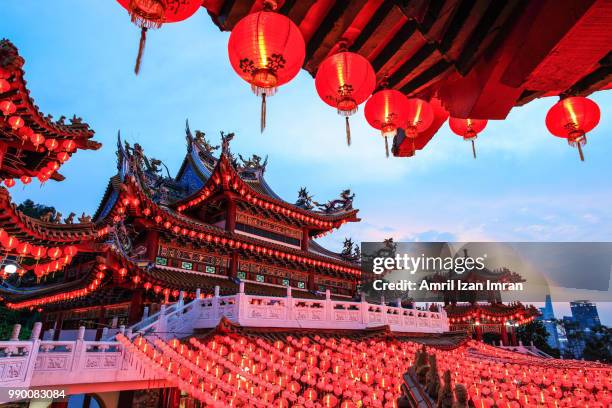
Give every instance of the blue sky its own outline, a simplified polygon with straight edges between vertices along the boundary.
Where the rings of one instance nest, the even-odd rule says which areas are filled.
[[[0,36],[13,40],[26,60],[25,71],[31,93],[43,112],[56,116],[77,114],[91,125],[103,147],[97,152],[79,152],[60,170],[68,179],[60,183],[18,185],[11,191],[17,203],[26,198],[57,207],[61,212],[94,213],[109,178],[114,174],[116,137],[118,129],[129,142],[140,142],[148,155],[161,159],[175,173],[185,153],[184,120],[189,117],[192,129],[201,129],[216,143],[220,130],[237,132],[232,144],[234,153],[270,155],[266,178],[280,196],[293,202],[300,186],[306,186],[318,201],[335,198],[342,189],[351,188],[356,194],[355,204],[363,221],[346,227],[324,241],[332,249],[338,249],[345,235],[360,241],[379,240],[391,236],[398,240],[525,241],[612,241],[611,122],[612,92],[593,94],[602,111],[602,121],[588,136],[585,164],[579,161],[577,151],[548,133],[544,124],[545,114],[557,99],[542,99],[512,111],[506,120],[491,122],[477,141],[478,159],[473,161],[469,145],[444,126],[427,147],[414,158],[385,158],[383,142],[378,133],[366,124],[362,109],[351,119],[353,146],[346,148],[343,119],[317,97],[313,80],[305,71],[268,101],[268,126],[263,136],[259,132],[259,101],[231,69],[227,55],[228,33],[220,33],[203,9],[184,23],[166,25],[160,30],[150,32],[140,77],[134,77],[133,67],[140,31],[132,25],[126,12],[115,1],[41,0],[3,0]]]

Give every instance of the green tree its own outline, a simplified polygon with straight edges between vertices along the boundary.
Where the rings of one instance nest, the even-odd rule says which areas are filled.
[[[56,211],[54,207],[51,207],[40,204],[35,204],[31,199],[27,199],[21,203],[17,208],[20,211],[24,214],[33,218],[39,218],[51,211],[54,215]]]
[[[40,320],[40,316],[37,312],[25,311],[18,311],[9,309],[3,306],[0,306],[0,340],[7,340],[9,339],[15,324],[21,324],[22,328],[20,334],[20,339],[29,339],[33,325],[35,322]]]
[[[524,345],[529,346],[533,341],[533,345],[544,352],[554,357],[559,357],[559,350],[550,346],[547,341],[549,335],[542,321],[536,320],[518,327],[517,335]]]
[[[585,360],[605,362],[606,363],[612,363],[612,356],[611,352],[612,344],[612,335],[611,331],[608,327],[600,325],[592,329],[589,336],[586,336],[585,347],[582,355]]]

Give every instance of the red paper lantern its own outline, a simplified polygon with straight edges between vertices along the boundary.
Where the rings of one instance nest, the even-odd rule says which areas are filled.
[[[33,133],[30,137],[30,140],[35,147],[37,147],[45,142],[45,137],[38,133]]]
[[[408,117],[405,130],[406,132],[406,136],[413,139],[418,137],[418,133],[423,131],[429,128],[433,121],[433,111],[428,102],[418,98],[410,98],[408,101]]]
[[[135,74],[139,73],[142,57],[146,42],[146,33],[148,29],[155,29],[159,28],[165,23],[170,23],[182,21],[193,15],[199,8],[202,4],[202,0],[117,0],[121,6],[127,10],[133,23],[141,28],[141,35],[138,54],[135,67]]]
[[[4,101],[0,101],[0,111],[6,116],[11,115],[16,112],[16,107],[14,103],[12,101],[8,100],[2,100]]]
[[[52,151],[56,149],[59,145],[59,144],[56,139],[48,139],[46,140],[45,140],[44,144],[48,151]]]
[[[4,182],[5,186],[9,188],[13,187],[15,184],[15,180],[13,179],[5,179]]]
[[[408,99],[404,94],[396,90],[388,89],[383,89],[373,95],[366,103],[364,111],[366,119],[371,126],[380,131],[385,140],[385,144],[386,156],[389,158],[388,137],[394,137],[398,130],[408,119],[409,108]]]
[[[11,127],[13,130],[17,130],[22,127],[24,126],[24,122],[22,118],[18,116],[11,116],[10,118],[9,116],[8,122]]]
[[[32,180],[30,176],[23,175],[25,176],[21,176],[20,179],[23,184],[29,184],[31,181]]]
[[[597,104],[593,101],[584,97],[569,97],[563,99],[558,102],[548,111],[545,122],[549,132],[558,137],[566,138],[570,145],[578,148],[580,159],[584,161],[582,146],[587,143],[586,134],[598,125],[600,118],[600,110]]]
[[[464,138],[465,141],[471,141],[472,145],[472,149],[474,158],[476,158],[475,142],[474,142],[477,137],[478,133],[482,132],[487,125],[488,121],[483,119],[463,119],[450,117],[449,121],[449,125],[451,130],[456,134]]]
[[[7,92],[10,90],[10,83],[4,79],[0,79],[0,94]]]
[[[262,98],[261,111],[261,131],[263,132],[266,122],[266,96],[273,96],[278,87],[292,80],[298,73],[303,64],[305,56],[305,46],[303,37],[298,27],[287,17],[271,11],[261,11],[246,16],[238,22],[231,32],[228,44],[228,50],[230,62],[233,68],[240,77],[251,85],[253,92]]]
[[[351,145],[350,134],[349,117],[358,111],[358,106],[366,100],[374,91],[376,84],[375,72],[367,58],[353,52],[343,51],[328,57],[319,66],[315,79],[315,85],[320,98],[329,105],[336,108],[339,115],[345,116],[347,145]]]

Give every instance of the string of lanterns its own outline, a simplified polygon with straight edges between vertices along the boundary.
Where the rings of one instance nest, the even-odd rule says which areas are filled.
[[[59,293],[54,295],[40,297],[35,299],[25,301],[16,303],[9,302],[5,305],[11,309],[15,310],[22,309],[28,309],[43,306],[52,303],[56,303],[83,297],[98,289],[104,279],[106,267],[104,264],[97,264],[94,270],[93,278],[88,283],[86,287],[66,292]]]
[[[415,97],[409,98],[399,92],[385,89],[386,79],[379,84],[383,89],[373,93],[376,87],[376,76],[370,62],[361,55],[347,51],[347,41],[341,38],[334,52],[320,63],[315,78],[315,87],[321,99],[327,104],[337,109],[338,114],[345,117],[346,136],[348,146],[351,141],[349,117],[357,111],[359,105],[366,101],[365,119],[373,128],[380,130],[385,140],[386,153],[389,157],[388,138],[394,136],[400,128],[404,129],[414,151],[414,140],[433,123],[433,111],[427,101]],[[276,0],[263,0],[263,9],[247,15],[238,22],[231,32],[228,44],[229,59],[232,67],[243,80],[250,84],[254,93],[262,98],[261,109],[261,132],[266,128],[266,98],[273,95],[279,87],[291,81],[298,73],[305,60],[305,42],[300,30],[290,18],[276,12]],[[600,111],[593,101],[584,97],[568,97],[562,99],[549,110],[546,119],[546,126],[553,135],[567,139],[570,145],[578,148],[581,160],[585,160],[582,149],[586,141],[586,134],[599,123]],[[193,15],[201,4],[199,0],[184,1],[174,0],[118,0],[121,5],[129,11],[132,21],[142,28],[143,37],[147,27],[160,27],[163,23],[183,20]],[[461,118],[451,117],[449,123],[451,130],[471,143],[474,158],[476,158],[475,140],[478,134],[484,130],[488,120],[480,118]],[[141,39],[141,49],[145,46]]]
[[[401,376],[415,362],[415,355],[422,346],[410,341],[389,338],[385,339],[353,340],[345,338],[300,337],[284,336],[277,340],[242,335],[238,332],[217,334],[201,339],[191,338],[183,342],[176,339],[165,341],[158,339],[149,342],[140,336],[131,341],[122,334],[116,338],[129,353],[133,353],[145,374],[156,374],[192,397],[215,407],[249,406],[300,407],[395,407],[403,384]],[[552,407],[572,407],[576,406],[605,407],[612,403],[612,369],[603,364],[568,360],[549,360],[510,352],[476,341],[469,341],[449,348],[424,348],[426,352],[436,358],[438,372],[449,372],[452,384],[462,383],[467,385],[466,401],[471,400],[470,405],[481,408],[545,406]]]

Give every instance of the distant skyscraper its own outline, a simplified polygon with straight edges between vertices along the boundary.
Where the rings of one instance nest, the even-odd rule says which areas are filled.
[[[598,315],[597,308],[595,304],[587,300],[577,300],[569,303],[572,313],[573,320],[578,324],[578,326],[581,330],[590,329],[600,325],[600,320]]]
[[[540,308],[541,316],[539,316],[539,320],[541,320],[548,334],[547,341],[548,345],[552,348],[561,349],[561,345],[560,343],[558,325],[555,319],[551,296],[546,294],[545,307]]]

